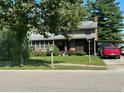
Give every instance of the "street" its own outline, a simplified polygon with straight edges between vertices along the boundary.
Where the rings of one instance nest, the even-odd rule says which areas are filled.
[[[124,91],[124,70],[122,69],[123,70],[118,70],[114,71],[110,70],[102,71],[98,71],[84,70],[66,71],[60,70],[62,71],[56,70],[52,71],[34,70],[35,71],[31,70],[5,70],[7,71],[1,70],[0,73],[0,91],[4,91],[9,92],[7,91],[14,92],[14,91],[21,92],[43,92],[50,92],[48,91],[55,92],[83,92],[81,91],[88,92],[92,92],[90,91],[99,92],[115,92]]]

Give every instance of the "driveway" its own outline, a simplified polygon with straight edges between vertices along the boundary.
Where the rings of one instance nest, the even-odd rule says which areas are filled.
[[[120,70],[124,69],[124,56],[120,56],[122,57],[119,59],[103,59],[103,60],[107,66],[108,70]]]

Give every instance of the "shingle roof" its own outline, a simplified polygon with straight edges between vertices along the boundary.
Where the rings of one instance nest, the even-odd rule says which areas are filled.
[[[81,22],[81,24],[79,25],[79,29],[84,29],[93,28],[97,28],[97,22],[89,21],[85,21]]]
[[[88,29],[97,28],[97,22],[89,21],[85,21],[81,23],[78,28],[81,29]],[[29,40],[53,40],[53,37],[52,36],[48,38],[44,38],[43,35],[37,34],[31,34],[29,38],[31,39]],[[76,39],[85,38],[88,36],[84,34],[83,35],[81,34],[76,35],[75,33],[75,35],[71,35],[72,37],[72,39]],[[54,40],[64,39],[66,38],[62,35],[56,35],[58,36],[54,36]],[[94,35],[93,37],[95,37]]]

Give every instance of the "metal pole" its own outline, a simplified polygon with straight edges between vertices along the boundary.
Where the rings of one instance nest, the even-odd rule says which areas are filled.
[[[53,56],[53,52],[52,50],[51,57],[51,67],[54,68],[54,62],[53,64],[54,57]]]
[[[92,41],[88,40],[89,42],[89,62],[91,62],[91,58],[90,49],[90,42]]]
[[[51,67],[54,68],[54,58],[53,54],[54,46],[54,35],[52,35],[53,37],[52,36],[53,39],[53,43],[52,41],[53,46],[52,46],[51,59]]]
[[[94,38],[94,55],[96,55],[96,42]]]

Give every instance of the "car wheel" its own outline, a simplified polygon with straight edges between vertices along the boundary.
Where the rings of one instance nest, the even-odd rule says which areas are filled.
[[[120,56],[116,56],[116,59],[120,59]]]

